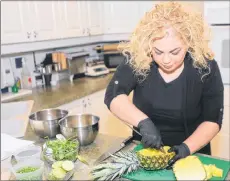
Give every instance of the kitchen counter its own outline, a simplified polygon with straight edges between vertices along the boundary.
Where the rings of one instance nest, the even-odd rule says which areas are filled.
[[[95,141],[91,144],[89,146],[81,147],[80,150],[80,155],[85,158],[85,159],[89,164],[89,166],[86,165],[80,162],[75,163],[77,164],[76,170],[71,180],[92,180],[92,179],[89,173],[96,159],[110,148],[111,146],[118,145],[123,142],[125,138],[122,138],[108,135],[104,134],[98,134]],[[36,145],[41,145],[44,143],[44,139],[42,139],[34,135],[26,135],[28,136],[23,139],[30,140],[34,140]],[[129,150],[134,148],[139,142],[135,142],[135,141],[130,144],[121,150]],[[226,180],[230,180],[230,171],[227,176]],[[15,179],[13,178],[15,177],[11,176],[11,180]],[[128,180],[126,179],[121,179],[124,180]]]
[[[72,83],[68,80],[63,80],[59,82],[56,86],[47,87],[43,88],[36,88],[32,90],[32,94],[22,97],[13,99],[5,102],[21,101],[34,100],[34,105],[31,112],[35,112],[39,110],[50,108],[55,108],[72,101],[86,96],[89,95],[106,88],[110,80],[112,79],[113,73],[109,73],[109,74],[98,77],[85,77],[77,79],[75,79]]]

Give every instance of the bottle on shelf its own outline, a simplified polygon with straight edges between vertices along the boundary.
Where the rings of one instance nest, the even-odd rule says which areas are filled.
[[[24,58],[22,61],[22,67],[21,78],[22,88],[25,89],[32,89],[32,79],[31,74],[26,64],[26,60]]]

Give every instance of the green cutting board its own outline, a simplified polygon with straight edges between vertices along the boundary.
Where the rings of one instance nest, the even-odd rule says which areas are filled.
[[[153,171],[149,171],[142,169],[141,169],[129,174],[123,175],[123,179],[124,178],[135,181],[152,180],[176,180],[176,179],[172,170],[165,170]],[[216,166],[217,167],[223,169],[223,177],[219,178],[215,177],[213,177],[209,180],[225,180],[226,177],[230,168],[230,162],[218,159],[216,159],[194,154],[199,157],[199,158],[203,164],[215,164]],[[142,145],[139,145],[133,149],[136,151],[143,149]]]

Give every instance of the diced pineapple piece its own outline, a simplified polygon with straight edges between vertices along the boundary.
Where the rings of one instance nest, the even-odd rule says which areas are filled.
[[[218,168],[214,165],[210,165],[212,172],[212,176],[217,177],[222,177],[223,175],[223,170],[219,168]]]
[[[214,176],[215,177],[222,177],[223,175],[223,170],[219,168],[218,168],[214,165],[212,164],[208,164],[210,165],[204,165],[204,167],[206,171],[207,176],[206,180],[208,180]]]
[[[212,171],[210,166],[208,165],[204,165],[204,166],[206,173],[206,179],[204,180],[208,180],[212,178]]]

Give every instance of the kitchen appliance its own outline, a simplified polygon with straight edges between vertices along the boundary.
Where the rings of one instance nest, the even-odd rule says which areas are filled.
[[[32,129],[35,133],[38,136],[43,138],[47,136],[50,138],[52,138],[56,136],[56,135],[60,133],[60,128],[58,122],[61,119],[67,116],[68,115],[68,111],[59,109],[46,109],[34,113],[29,116],[30,126],[31,124]]]
[[[34,86],[37,87],[42,87],[45,83],[44,78],[43,80],[43,75],[39,72],[35,72],[35,70],[32,74],[32,76],[33,88]]]
[[[230,47],[230,20],[229,16],[230,12],[230,5],[229,1],[205,1],[204,4],[204,16],[207,22],[211,25],[212,37],[211,43],[210,46],[214,52],[215,56],[214,58],[217,62],[220,69],[220,71],[222,78],[224,84],[230,84],[230,55],[229,51]]]
[[[135,139],[133,138],[135,137],[131,136],[129,137],[122,142],[121,144],[112,146],[109,150],[102,154],[94,163],[94,165],[98,165],[98,164],[106,159],[112,155],[110,154],[114,154],[129,144]]]
[[[15,82],[12,68],[10,59],[2,59],[1,57],[1,89],[8,87],[13,86]]]
[[[126,57],[119,52],[117,51],[106,51],[108,52],[104,52],[104,62],[106,67],[110,69],[110,71],[115,71],[118,66],[127,59],[126,58]]]
[[[93,49],[97,51],[97,53],[101,54],[101,55],[103,58],[105,66],[111,71],[115,71],[117,67],[120,63],[125,61],[126,59],[126,58],[122,53],[118,51],[117,46],[118,48],[118,43],[114,43],[110,44],[106,44],[102,46],[97,46]]]
[[[102,60],[98,57],[94,58],[88,59],[87,58],[86,69],[85,75],[94,77],[104,75],[109,73],[110,72],[108,68],[105,65],[103,60]]]
[[[54,67],[54,71],[58,72],[62,70],[61,63],[54,63],[53,65]]]
[[[89,55],[89,53],[84,51],[80,51],[78,52],[72,52],[66,53],[68,68],[69,77],[70,81],[73,81],[75,75],[78,76],[85,76],[86,68],[86,59]]]
[[[43,73],[46,74],[52,74],[52,64],[48,64],[50,65],[46,65],[44,69],[43,67]]]
[[[61,132],[64,137],[67,138],[77,137],[78,140],[81,146],[85,146],[91,144],[95,139],[98,133],[99,127],[99,122],[100,118],[97,116],[90,114],[76,114],[78,115],[74,115],[68,116],[60,120],[59,123]]]

